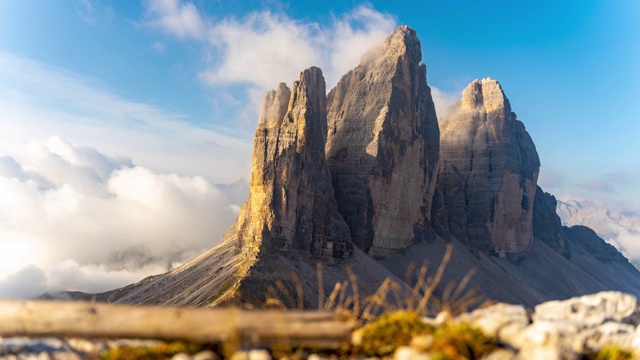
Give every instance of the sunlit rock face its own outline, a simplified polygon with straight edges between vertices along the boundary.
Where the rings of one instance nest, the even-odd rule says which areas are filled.
[[[516,117],[499,83],[491,78],[474,81],[464,89],[461,100],[450,107],[439,123],[441,132],[440,157],[438,185],[443,191],[445,206],[448,211],[449,230],[451,234],[472,248],[483,251],[494,251],[500,254],[521,252],[530,246],[533,236],[533,207],[540,164],[536,148],[524,126]]]
[[[243,208],[236,223],[228,235],[237,238],[238,247],[250,250],[263,244],[265,248],[283,251],[302,250],[314,256],[331,260],[347,257],[351,254],[350,234],[347,226],[339,212],[324,155],[327,124],[325,80],[320,69],[313,67],[303,71],[291,90],[282,82],[278,88],[267,93],[263,103],[254,140],[253,169],[249,199]]]
[[[328,131],[326,152],[327,160],[332,176],[340,211],[349,226],[354,244],[374,256],[381,256],[410,245],[423,236],[428,228],[431,215],[431,205],[435,187],[439,144],[439,129],[430,90],[426,82],[426,66],[420,63],[422,56],[420,43],[414,30],[402,25],[385,40],[383,45],[370,51],[364,55],[359,66],[345,74],[328,96]]]

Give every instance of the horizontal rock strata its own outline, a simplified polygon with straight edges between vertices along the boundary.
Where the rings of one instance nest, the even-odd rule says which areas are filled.
[[[476,80],[464,89],[461,101],[454,104],[440,120],[441,138],[438,186],[443,190],[445,206],[449,212],[449,229],[451,234],[468,246],[483,251],[494,251],[500,254],[522,252],[530,246],[533,236],[533,206],[540,163],[534,144],[521,121],[517,120],[499,83],[491,78]]]
[[[374,256],[381,256],[395,250],[405,248],[423,236],[429,225],[431,206],[435,185],[435,168],[438,160],[439,132],[432,98],[426,82],[426,66],[420,63],[422,55],[419,41],[414,30],[404,26],[394,31],[381,46],[364,55],[359,66],[345,74],[328,96],[328,121],[329,125],[326,152],[340,211],[349,226],[354,244]]]

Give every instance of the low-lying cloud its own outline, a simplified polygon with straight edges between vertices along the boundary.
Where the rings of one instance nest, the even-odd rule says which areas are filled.
[[[246,194],[247,186],[244,182],[224,187],[212,184],[201,176],[180,176],[173,174],[161,174],[134,164],[130,159],[108,157],[96,149],[75,146],[57,137],[52,137],[44,141],[35,141],[25,147],[19,160],[8,156],[0,157],[0,297],[27,297],[36,296],[47,290],[103,291],[139,280],[145,276],[163,271],[194,256],[218,243],[223,234],[234,220]]]

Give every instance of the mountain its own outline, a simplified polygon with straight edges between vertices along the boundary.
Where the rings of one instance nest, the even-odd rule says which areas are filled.
[[[432,97],[426,82],[426,65],[420,64],[422,57],[421,46],[414,30],[404,26],[395,30],[381,46],[366,53],[357,67],[344,75],[328,95],[328,110],[329,124],[326,152],[340,211],[349,226],[354,244],[372,256],[379,257],[409,246],[425,236],[429,227],[431,203],[436,183],[436,166],[438,161],[439,131]]]
[[[533,236],[533,207],[540,162],[534,145],[522,122],[517,119],[499,83],[491,78],[475,80],[464,89],[461,100],[454,104],[440,121],[441,139],[438,185],[442,190],[445,206],[448,210],[449,230],[453,236],[468,246],[483,251],[493,251],[503,256],[507,253],[519,253],[530,247]]]
[[[585,199],[580,197],[575,196],[565,195],[558,200],[557,211],[563,223],[568,226],[582,225],[587,226],[594,230],[603,239],[617,248],[631,260],[636,266],[640,265],[640,214],[620,207],[613,204],[605,204],[596,200]]]
[[[283,83],[265,95],[254,140],[253,169],[248,200],[242,207],[236,221],[227,232],[218,246],[168,273],[146,279],[135,285],[119,290],[108,299],[112,302],[141,303],[164,305],[215,306],[230,301],[242,294],[243,301],[264,303],[270,285],[295,273],[304,289],[306,306],[317,306],[319,290],[316,262],[321,259],[330,266],[326,279],[326,294],[330,293],[335,283],[349,278],[347,267],[362,274],[360,286],[367,292],[373,292],[384,279],[393,275],[352,245],[349,229],[339,212],[324,154],[327,126],[325,81],[320,69],[313,67],[303,71],[291,90]]]
[[[429,273],[434,273],[447,245],[453,244],[453,254],[435,296],[445,296],[447,284],[458,284],[469,271],[476,271],[468,286],[477,289],[485,298],[531,306],[553,299],[561,299],[606,290],[617,290],[636,294],[640,293],[640,273],[615,249],[586,229],[563,227],[556,211],[556,199],[537,186],[536,182],[540,164],[534,144],[523,123],[518,120],[500,84],[494,79],[473,80],[465,89],[459,101],[453,104],[439,120],[441,132],[440,162],[438,168],[438,180],[432,208],[432,225],[438,236],[393,253],[378,261],[398,276],[403,274],[408,264],[428,261],[430,265]],[[419,280],[414,276],[409,282],[414,283]]]
[[[557,200],[536,185],[540,162],[532,139],[514,112],[499,82],[490,78],[472,81],[443,116],[437,120],[415,31],[405,26],[396,29],[380,46],[366,53],[357,67],[346,74],[327,95],[321,70],[313,67],[303,71],[291,89],[284,84],[266,94],[255,133],[249,198],[218,246],[166,274],[150,277],[113,293],[108,301],[167,305],[216,306],[235,301],[264,303],[275,284],[295,274],[298,285],[278,283],[292,294],[302,289],[305,307],[316,307],[337,283],[355,276],[361,297],[372,294],[387,277],[409,288],[421,280],[418,273],[406,274],[412,264],[428,263],[428,275],[434,274],[448,247],[454,249],[434,295],[447,301],[453,287],[474,270],[469,286],[488,299],[532,306],[543,301],[566,298],[606,290],[616,290],[640,295],[640,274],[624,256],[586,227],[564,228],[556,212]],[[323,282],[319,281],[315,263],[324,263]]]

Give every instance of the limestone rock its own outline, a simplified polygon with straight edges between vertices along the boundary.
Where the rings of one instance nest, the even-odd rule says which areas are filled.
[[[533,233],[534,237],[540,240],[553,249],[566,256],[569,255],[567,244],[568,240],[561,223],[560,217],[556,214],[557,200],[553,195],[546,193],[539,187],[537,187],[535,196],[533,222]]]
[[[431,214],[431,205],[435,187],[439,144],[439,129],[430,90],[426,82],[426,66],[420,63],[422,57],[420,43],[414,30],[402,25],[387,38],[382,46],[366,53],[357,67],[344,75],[336,86],[328,95],[328,129],[326,153],[328,163],[332,176],[340,211],[349,226],[354,244],[374,256],[382,256],[394,250],[407,247],[420,238],[428,227]]]
[[[170,305],[215,306],[241,294],[250,302],[263,303],[267,287],[295,272],[309,292],[318,294],[315,262],[320,259],[332,263],[349,257],[353,251],[348,227],[339,213],[324,154],[326,134],[326,95],[324,78],[320,69],[313,67],[302,72],[291,90],[284,84],[266,94],[254,139],[253,168],[249,198],[243,206],[235,223],[226,233],[218,246],[168,273],[146,279],[136,284],[119,290],[110,297],[110,302],[145,303]],[[372,265],[359,257],[359,264]],[[383,271],[380,276],[384,279],[388,274]],[[306,301],[318,301],[312,297]]]
[[[587,325],[599,325],[609,321],[637,325],[640,321],[640,308],[637,298],[631,295],[618,292],[609,291],[611,292],[603,292],[562,301],[552,301],[541,304],[535,307],[535,313],[533,317],[535,321],[556,321],[560,319],[565,320],[578,321]]]
[[[515,334],[527,327],[530,323],[530,319],[524,307],[520,305],[514,305],[501,303],[476,310],[470,313],[460,315],[454,320],[457,322],[468,323],[482,330],[486,335],[497,338],[501,341],[506,343],[510,342]]]
[[[324,78],[320,69],[313,67],[301,73],[299,81],[295,82],[291,91],[282,83],[277,90],[268,93],[263,104],[254,142],[253,169],[249,199],[242,208],[236,223],[224,237],[235,238],[238,249],[245,249],[262,245],[277,250],[302,250],[320,258],[331,260],[348,257],[351,252],[350,234],[347,226],[339,212],[324,155],[326,127],[326,95]],[[286,98],[290,98],[286,107],[284,103]]]
[[[449,228],[452,235],[470,247],[483,251],[494,251],[501,254],[522,252],[530,246],[533,236],[533,207],[540,162],[534,145],[522,122],[517,119],[499,83],[491,78],[474,81],[464,89],[461,101],[454,104],[440,120],[441,139],[438,184],[444,193],[445,206],[448,210]]]

